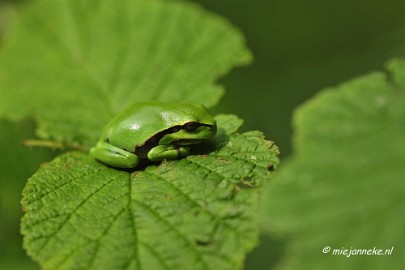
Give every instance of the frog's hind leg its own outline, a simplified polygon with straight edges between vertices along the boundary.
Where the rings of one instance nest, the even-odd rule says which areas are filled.
[[[172,159],[176,159],[180,157],[183,157],[188,155],[190,151],[189,147],[180,146],[166,145],[158,145],[150,150],[147,155],[148,159],[152,161],[161,161],[165,159],[171,160]]]
[[[90,155],[94,158],[106,164],[114,167],[123,168],[133,168],[138,165],[139,161],[139,157],[134,154],[105,142],[100,142],[90,150]]]

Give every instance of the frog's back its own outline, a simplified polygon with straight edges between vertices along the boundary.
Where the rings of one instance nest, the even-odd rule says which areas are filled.
[[[195,110],[195,105],[187,104],[178,104],[155,102],[143,102],[134,104],[112,120],[106,127],[102,136],[102,140],[106,141],[113,145],[131,152],[134,152],[136,146],[139,146],[158,133],[168,129],[174,126],[181,125],[195,118],[198,118],[198,111]]]

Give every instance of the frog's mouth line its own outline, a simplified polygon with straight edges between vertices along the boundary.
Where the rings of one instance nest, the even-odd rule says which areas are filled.
[[[182,140],[177,140],[174,144],[178,145],[182,145],[183,146],[197,144],[202,142],[206,140],[200,139],[180,139]]]

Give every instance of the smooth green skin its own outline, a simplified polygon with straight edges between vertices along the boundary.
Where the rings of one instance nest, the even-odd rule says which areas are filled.
[[[90,155],[94,158],[112,167],[125,168],[134,168],[144,159],[152,161],[161,161],[165,159],[174,159],[188,155],[190,151],[189,145],[195,144],[212,138],[216,133],[217,128],[215,119],[209,114],[207,109],[204,105],[173,103],[151,102],[142,102],[133,105],[124,111],[107,124],[97,145],[90,150]],[[186,123],[197,123],[198,126],[194,131],[187,127]]]

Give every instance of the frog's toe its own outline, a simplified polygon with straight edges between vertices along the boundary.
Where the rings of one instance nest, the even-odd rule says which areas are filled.
[[[134,154],[118,148],[113,147],[109,145],[105,147],[96,146],[90,150],[90,155],[94,158],[109,166],[120,168],[133,168],[137,166],[139,162],[139,157]]]

